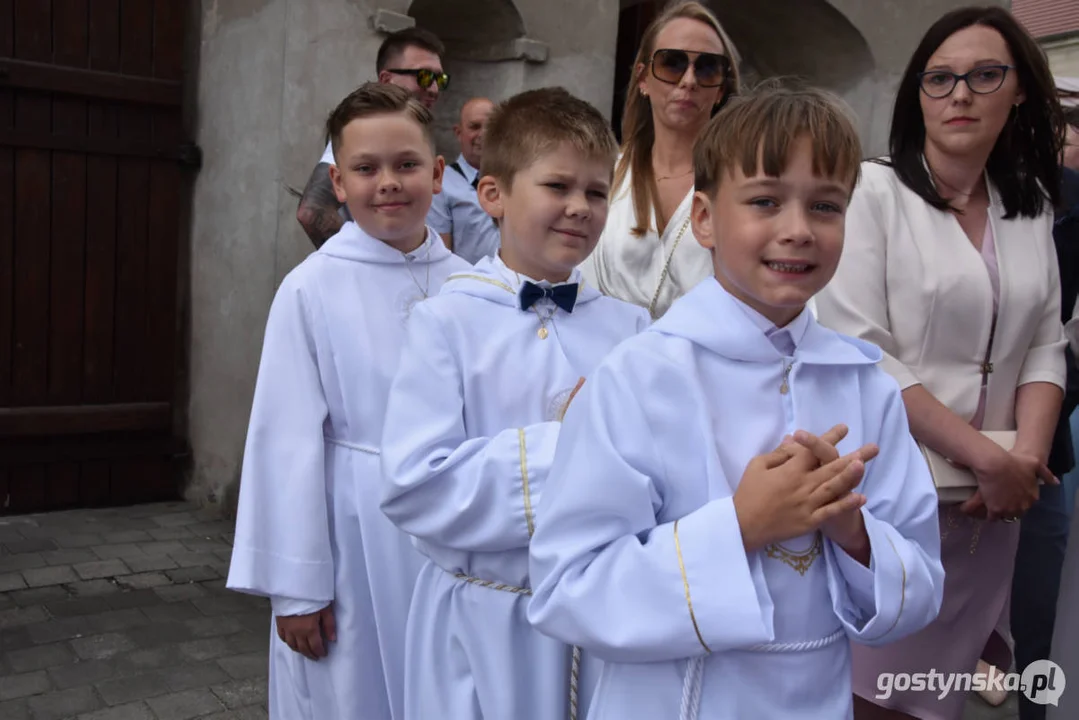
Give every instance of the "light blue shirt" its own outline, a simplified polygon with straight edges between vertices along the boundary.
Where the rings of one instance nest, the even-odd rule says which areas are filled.
[[[459,155],[456,161],[464,174],[447,165],[443,177],[442,192],[433,197],[431,208],[427,216],[427,224],[439,234],[451,233],[453,240],[453,252],[472,264],[484,257],[495,255],[500,246],[500,233],[493,219],[480,207],[476,190],[472,186],[478,175],[478,170]]]

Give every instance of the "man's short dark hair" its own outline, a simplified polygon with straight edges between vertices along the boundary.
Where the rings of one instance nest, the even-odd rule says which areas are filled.
[[[441,58],[445,51],[445,47],[435,34],[421,28],[413,27],[392,33],[386,37],[379,49],[376,61],[376,72],[380,73],[398,59],[403,52],[410,47],[417,47],[437,55]]]

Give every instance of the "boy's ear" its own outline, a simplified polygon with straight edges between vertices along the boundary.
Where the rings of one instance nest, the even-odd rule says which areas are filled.
[[[434,161],[433,184],[433,194],[440,194],[442,190],[444,171],[445,173],[445,161],[442,155],[437,155]]]
[[[501,220],[504,214],[503,191],[499,183],[493,176],[487,175],[480,178],[477,188],[477,195],[481,206],[486,213],[497,220]]]
[[[700,245],[709,250],[715,250],[715,241],[713,223],[713,205],[712,200],[706,193],[698,191],[694,193],[691,209],[691,222],[694,235]]]
[[[329,164],[329,173],[336,199],[340,203],[345,204],[347,200],[343,182],[342,174],[336,164]]]

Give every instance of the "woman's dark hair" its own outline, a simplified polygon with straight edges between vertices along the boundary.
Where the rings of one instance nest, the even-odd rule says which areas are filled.
[[[1025,93],[1025,101],[1013,109],[992,150],[986,165],[990,179],[1001,195],[1008,219],[1016,216],[1035,217],[1044,212],[1046,201],[1055,207],[1059,199],[1061,154],[1064,140],[1064,124],[1053,78],[1044,55],[1037,44],[1008,11],[998,7],[966,7],[947,13],[929,29],[915,51],[905,71],[897,93],[890,133],[890,164],[902,182],[932,206],[944,210],[951,206],[939,193],[923,161],[926,130],[920,103],[920,72],[924,71],[931,56],[949,36],[965,28],[976,25],[991,27],[1002,35],[1013,57],[1019,85]]]

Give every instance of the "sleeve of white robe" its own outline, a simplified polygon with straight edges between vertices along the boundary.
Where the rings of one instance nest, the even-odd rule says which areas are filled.
[[[228,586],[235,590],[324,606],[334,598],[334,566],[331,547],[325,471],[324,423],[328,413],[318,365],[314,330],[304,291],[291,276],[284,281],[273,302],[268,319],[244,456],[235,538]]]
[[[1036,228],[1033,241],[1041,245],[1037,251],[1046,261],[1046,285],[1049,290],[1049,299],[1042,307],[1040,316],[1030,320],[1038,326],[1023,362],[1017,385],[1022,385],[1035,382],[1047,382],[1066,389],[1066,358],[1064,349],[1067,344],[1061,321],[1061,299],[1059,266],[1052,236],[1053,216],[1050,210],[1034,221]]]
[[[616,662],[662,662],[773,640],[773,606],[758,558],[747,556],[731,497],[714,500],[673,522],[656,522],[672,483],[707,483],[707,478],[667,476],[661,451],[672,434],[688,429],[652,427],[638,402],[640,386],[649,388],[644,397],[686,410],[686,417],[693,417],[694,398],[684,385],[631,376],[624,364],[604,362],[584,386],[567,413],[536,532],[530,547],[530,573],[534,592],[528,611],[529,620],[543,633],[589,651],[604,660]]]
[[[814,297],[815,312],[822,325],[851,336],[857,337],[877,345],[885,353],[880,365],[899,382],[902,390],[921,383],[909,368],[897,358],[898,346],[892,334],[889,316],[887,275],[888,254],[883,201],[878,194],[868,173],[864,173],[853,195],[846,214],[844,247],[835,275],[826,287]]]
[[[382,511],[405,533],[438,545],[457,550],[491,552],[527,547],[535,524],[534,507],[544,489],[561,423],[547,422],[506,429],[490,437],[468,437],[465,426],[462,373],[438,318],[422,303],[413,308],[399,367],[391,388],[381,450],[383,489]],[[493,378],[489,390],[490,406],[482,411],[498,411],[498,380]]]
[[[901,394],[891,377],[878,376],[875,385],[889,387],[882,413],[868,413],[868,422],[878,424],[878,428],[865,428],[866,437],[879,437],[880,454],[866,465],[866,477],[858,491],[866,495],[867,503],[862,509],[871,548],[871,561],[869,569],[854,560],[841,549],[827,541],[829,587],[833,600],[833,608],[853,641],[870,646],[889,643],[922,629],[937,617],[943,596],[944,572],[940,559],[940,541],[936,490],[924,459],[910,434]]]

